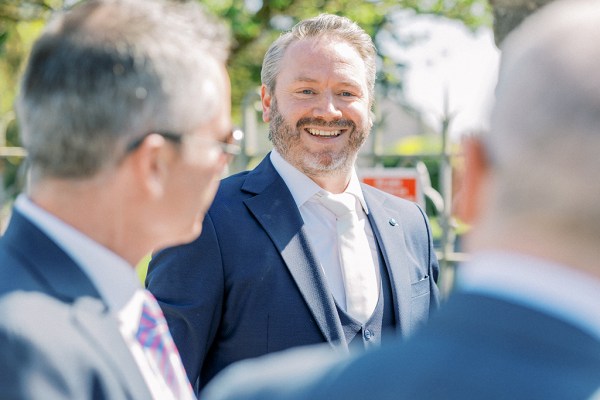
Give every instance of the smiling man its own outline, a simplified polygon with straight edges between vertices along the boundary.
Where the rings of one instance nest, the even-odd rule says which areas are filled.
[[[263,119],[270,124],[270,137],[275,148],[255,169],[224,179],[205,221],[201,237],[190,244],[164,250],[156,255],[150,264],[147,285],[162,305],[191,382],[201,388],[219,371],[233,362],[296,346],[325,342],[343,351],[374,346],[386,341],[386,331],[406,336],[428,319],[429,311],[438,305],[437,275],[438,269],[426,216],[419,206],[359,183],[354,166],[358,151],[368,136],[373,123],[371,110],[374,98],[375,50],[372,40],[361,28],[347,18],[331,15],[321,15],[301,22],[274,42],[265,56],[262,72],[262,95]]]

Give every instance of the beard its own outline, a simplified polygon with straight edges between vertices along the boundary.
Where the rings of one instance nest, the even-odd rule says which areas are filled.
[[[341,119],[328,122],[318,118],[301,118],[294,128],[279,111],[276,99],[274,96],[271,103],[271,120],[269,126],[269,138],[272,142],[274,147],[286,161],[308,176],[327,176],[339,174],[345,174],[351,170],[357,157],[358,152],[368,136],[369,129],[363,126],[357,127],[355,123],[347,119]],[[349,140],[345,147],[341,150],[325,149],[318,151],[312,151],[302,143],[301,136],[303,127],[308,125],[318,127],[337,128],[348,129],[350,135]]]

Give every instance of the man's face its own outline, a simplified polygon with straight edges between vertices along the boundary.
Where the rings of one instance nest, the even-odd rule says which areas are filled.
[[[365,64],[356,50],[347,43],[325,38],[318,39],[312,38],[292,43],[285,52],[273,95],[269,94],[264,86],[262,91],[263,119],[270,124],[270,136],[275,147],[288,162],[309,176],[321,176],[350,171],[358,151],[368,135],[372,124],[370,117],[369,100]]]
[[[194,239],[200,234],[204,217],[214,198],[221,178],[230,157],[221,150],[218,142],[226,142],[231,133],[230,90],[230,84],[226,71],[222,67],[218,77],[220,81],[218,86],[221,90],[215,94],[213,101],[218,102],[218,109],[214,118],[196,131],[188,133],[181,144],[177,162],[172,173],[172,178],[170,182],[169,194],[171,203],[170,207],[172,215],[169,224],[178,231],[171,234],[170,239],[176,243],[188,242]]]

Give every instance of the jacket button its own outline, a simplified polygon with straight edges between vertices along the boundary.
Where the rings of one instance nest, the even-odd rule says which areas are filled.
[[[369,341],[374,335],[374,333],[370,330],[365,328],[364,335],[365,340]]]
[[[397,221],[393,218],[390,218],[389,221],[388,221],[391,226],[396,226],[398,225]]]

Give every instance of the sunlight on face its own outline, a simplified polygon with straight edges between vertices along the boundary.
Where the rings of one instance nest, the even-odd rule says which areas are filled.
[[[269,117],[271,138],[275,147],[287,161],[309,176],[343,173],[351,169],[360,148],[368,136],[371,124],[365,64],[356,50],[346,43],[324,38],[302,40],[291,44],[284,55],[274,94],[270,98]]]
[[[171,215],[169,224],[175,232],[170,233],[170,240],[175,241],[177,238],[186,243],[194,239],[200,234],[204,217],[213,200],[217,190],[224,170],[230,158],[219,146],[217,142],[224,142],[231,133],[230,84],[225,68],[221,68],[215,75],[218,83],[214,99],[218,103],[215,117],[196,131],[188,133],[189,137],[183,140],[178,160],[178,164],[173,172],[168,191]]]

